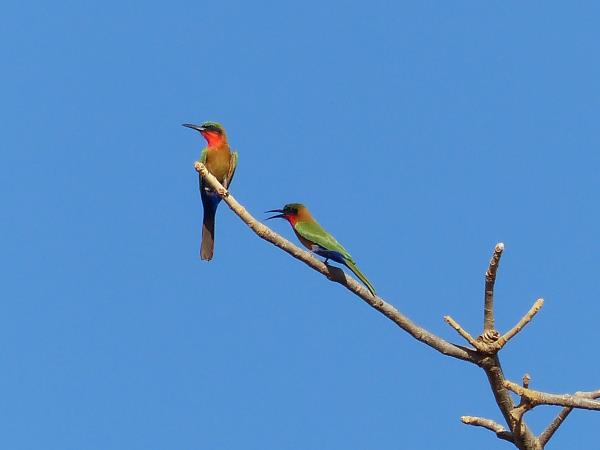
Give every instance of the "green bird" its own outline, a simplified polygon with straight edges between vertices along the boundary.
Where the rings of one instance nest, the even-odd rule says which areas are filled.
[[[222,125],[216,122],[205,122],[199,125],[189,124],[183,124],[183,126],[199,131],[207,142],[207,146],[202,150],[199,161],[204,164],[210,173],[215,176],[222,185],[227,189],[232,181],[237,166],[238,156],[237,152],[232,152],[228,143],[226,133]],[[202,260],[212,260],[214,249],[215,218],[216,210],[222,198],[216,192],[206,185],[199,174],[199,186],[204,213],[203,218],[202,237],[200,255]]]
[[[346,266],[361,280],[374,297],[376,293],[372,284],[358,268],[348,251],[329,233],[315,220],[309,211],[303,204],[297,203],[292,203],[284,206],[283,209],[278,209],[267,211],[267,213],[280,213],[267,219],[282,218],[289,222],[298,238],[303,245],[314,253],[325,258],[325,264],[330,259]]]

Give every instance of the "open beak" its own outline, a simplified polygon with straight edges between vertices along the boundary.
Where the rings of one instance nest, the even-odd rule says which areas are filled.
[[[205,129],[204,127],[200,125],[188,124],[182,124],[182,126],[190,128],[196,130],[200,132],[204,131]]]
[[[280,218],[284,219],[286,218],[285,214],[282,213],[285,212],[281,209],[275,209],[273,210],[265,211],[265,213],[281,213],[267,218],[266,220],[268,220],[276,218]]]

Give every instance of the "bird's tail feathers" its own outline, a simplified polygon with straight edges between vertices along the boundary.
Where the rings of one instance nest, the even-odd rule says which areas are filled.
[[[360,271],[355,263],[351,260],[346,260],[345,265],[358,277],[371,293],[374,296],[376,296],[375,288],[374,287],[364,274]]]
[[[202,260],[210,261],[213,258],[214,246],[215,220],[217,207],[219,202],[212,201],[212,199],[203,196],[204,215],[203,215],[202,238],[201,243],[200,256]]]

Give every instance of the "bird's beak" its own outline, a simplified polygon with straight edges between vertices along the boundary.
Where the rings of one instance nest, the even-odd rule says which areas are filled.
[[[182,126],[190,128],[196,130],[200,132],[204,131],[205,129],[204,127],[200,125],[188,124],[182,124]]]
[[[273,210],[265,211],[265,213],[281,213],[271,217],[269,217],[265,220],[268,220],[276,218],[286,218],[285,214],[283,214],[284,211],[280,209],[275,209]]]

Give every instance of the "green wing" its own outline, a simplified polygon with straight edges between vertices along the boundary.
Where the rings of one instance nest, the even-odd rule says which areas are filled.
[[[203,164],[207,163],[206,162],[207,157],[208,153],[208,147],[204,147],[202,151],[200,156],[199,161],[200,162]]]
[[[336,251],[340,253],[344,258],[352,261],[352,257],[344,247],[330,234],[321,227],[316,221],[310,222],[298,221],[295,226],[295,230],[304,238],[322,247],[327,250]]]
[[[232,180],[236,170],[237,166],[238,159],[238,155],[237,151],[235,151],[231,153],[229,169],[225,179],[224,180],[223,185],[227,190]]]
[[[202,151],[199,159],[199,163],[206,164],[206,161],[208,153],[208,149],[206,146]],[[201,194],[204,195],[203,192],[204,192],[203,187],[203,179],[200,173],[198,173],[198,177],[199,187]]]
[[[294,228],[295,228],[296,232],[305,239],[314,243],[327,250],[339,252],[345,259],[345,264],[365,285],[371,293],[372,295],[376,295],[375,289],[371,283],[363,273],[359,269],[348,252],[332,235],[327,232],[316,222],[297,222]]]

